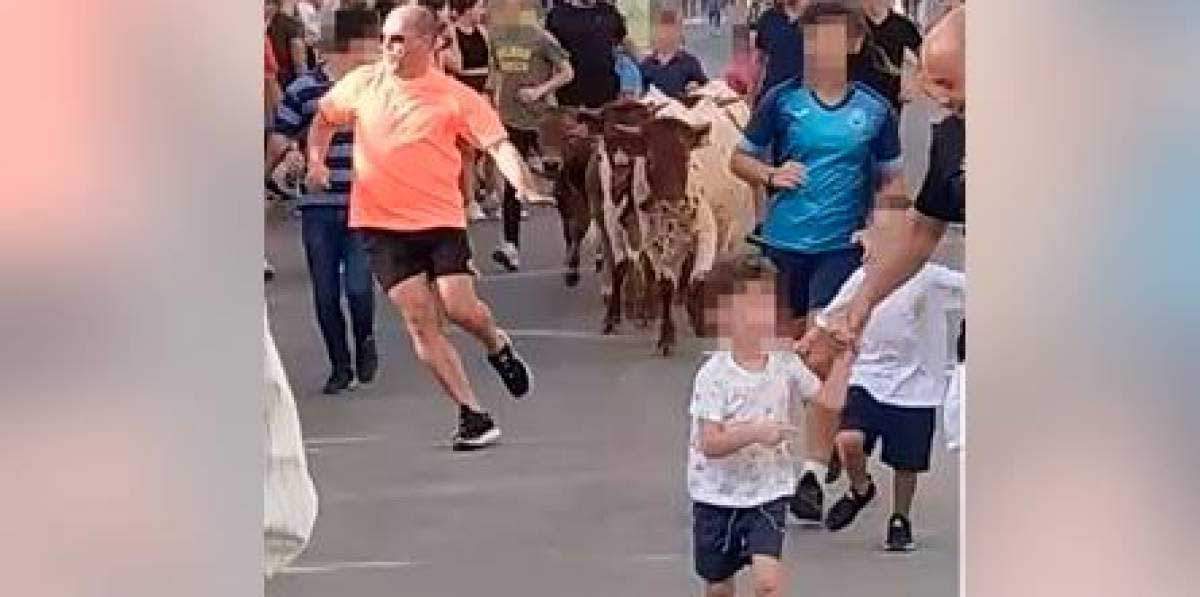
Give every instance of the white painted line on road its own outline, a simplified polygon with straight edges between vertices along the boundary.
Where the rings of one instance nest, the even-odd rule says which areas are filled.
[[[337,562],[317,565],[301,566],[289,566],[281,570],[281,574],[312,574],[331,573],[350,570],[364,570],[395,569],[414,566],[419,562],[405,561],[364,561],[362,562]]]
[[[383,436],[373,435],[368,435],[364,436],[341,436],[321,437],[305,439],[304,443],[306,447],[317,446],[342,445],[368,442],[380,440]]]
[[[644,554],[635,556],[631,559],[635,561],[644,562],[675,562],[683,559],[683,554]]]

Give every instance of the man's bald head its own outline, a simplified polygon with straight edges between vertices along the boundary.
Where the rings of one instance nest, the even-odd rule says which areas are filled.
[[[405,34],[415,34],[425,36],[433,36],[438,33],[440,25],[438,19],[434,13],[427,8],[415,3],[410,3],[395,8],[387,16],[383,25],[384,35]]]
[[[922,60],[924,84],[928,95],[944,107],[960,113],[965,110],[965,88],[966,84],[965,63],[965,37],[966,19],[964,6],[957,6],[944,15],[929,31],[922,46]]]
[[[431,63],[436,38],[440,30],[440,21],[429,9],[414,3],[398,7],[388,14],[381,29],[384,40],[384,58],[393,69],[403,77],[423,75]]]

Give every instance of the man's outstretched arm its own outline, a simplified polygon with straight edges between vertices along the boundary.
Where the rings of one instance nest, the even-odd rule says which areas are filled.
[[[537,188],[532,175],[519,151],[508,139],[504,138],[484,148],[485,152],[493,159],[503,177],[516,189],[519,197],[524,197],[528,202],[538,203],[553,202],[553,199],[546,198]]]

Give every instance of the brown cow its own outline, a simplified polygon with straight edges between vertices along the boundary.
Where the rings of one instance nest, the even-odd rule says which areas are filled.
[[[589,201],[592,221],[596,222],[600,235],[604,266],[609,278],[603,285],[607,306],[603,333],[612,333],[620,322],[627,274],[632,270],[636,275],[641,248],[640,217],[635,196],[646,196],[645,186],[635,187],[635,165],[644,163],[646,148],[640,128],[654,116],[651,109],[635,101],[619,101],[603,107],[600,116],[601,134],[591,155],[585,172],[585,193]]]
[[[647,148],[645,166],[649,195],[639,207],[643,215],[642,231],[644,244],[643,258],[649,273],[648,299],[661,307],[661,326],[657,348],[667,357],[676,343],[674,322],[672,316],[673,296],[687,289],[698,252],[704,205],[695,197],[688,193],[689,163],[691,152],[705,143],[710,129],[707,124],[698,126],[673,118],[658,118],[647,123],[641,127]],[[691,311],[693,325],[699,321],[698,314]],[[689,299],[688,306],[694,308],[697,304]]]
[[[586,192],[593,208],[593,218],[599,224],[605,263],[610,275],[604,333],[613,333],[620,322],[624,296],[629,281],[646,309],[661,306],[662,322],[657,348],[666,356],[675,345],[675,328],[671,314],[672,297],[687,283],[697,247],[698,202],[686,193],[690,152],[701,143],[708,133],[708,126],[697,127],[672,117],[655,117],[654,109],[644,104],[633,102],[610,105],[602,113],[602,133],[587,170]],[[645,322],[650,316],[647,309],[642,315]]]

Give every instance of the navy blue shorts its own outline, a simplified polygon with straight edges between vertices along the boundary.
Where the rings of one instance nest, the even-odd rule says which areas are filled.
[[[693,537],[695,570],[700,577],[710,583],[722,582],[732,577],[742,568],[750,564],[753,555],[768,556],[779,559],[782,553],[785,526],[786,496],[758,507],[746,508],[732,508],[716,506],[693,501]]]
[[[851,386],[848,391],[846,403],[842,413],[840,429],[858,431],[865,434],[864,452],[869,455],[873,452],[877,439],[883,438],[882,461],[895,470],[914,472],[926,472],[929,468],[931,450],[936,420],[936,409],[932,407],[902,407],[879,402],[862,386]]]
[[[777,285],[783,299],[790,307],[794,318],[802,317],[811,311],[824,308],[830,303],[846,280],[862,265],[863,250],[859,245],[850,248],[818,253],[804,253],[767,247],[765,252],[779,272]]]

